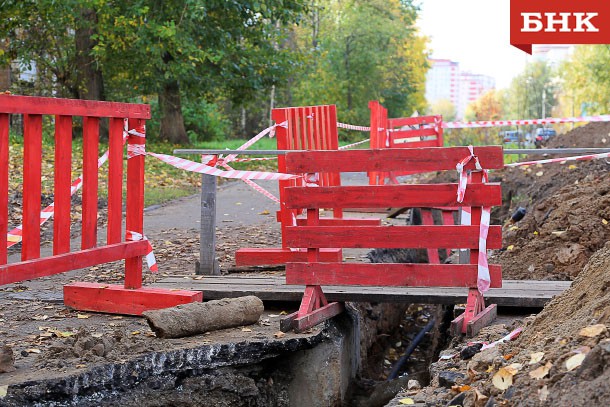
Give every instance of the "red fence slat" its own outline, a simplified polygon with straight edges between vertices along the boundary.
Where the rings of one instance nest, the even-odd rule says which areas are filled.
[[[109,123],[109,149],[108,172],[108,216],[107,239],[107,244],[111,244],[120,242],[122,238],[122,193],[123,171],[123,141],[122,143],[124,122],[122,119],[112,118]]]
[[[393,263],[373,264],[351,263],[286,263],[286,283],[302,285],[356,285],[379,286],[436,287],[471,287],[477,285],[477,264],[464,265],[458,264],[452,265],[430,264],[399,264]],[[490,264],[491,288],[501,287],[501,267]]]
[[[285,239],[289,247],[310,248],[449,248],[478,248],[479,238],[479,230],[478,226],[325,226],[292,226],[286,228]],[[491,225],[486,245],[491,249],[501,249],[501,226]]]
[[[0,266],[0,285],[8,284],[31,279],[57,274],[68,271],[91,266],[98,264],[122,259],[126,257],[145,254],[147,247],[146,242],[125,242],[123,243],[80,251],[68,253],[50,257],[33,259],[26,261]]]
[[[127,191],[126,202],[127,200],[126,230],[143,234],[144,183],[145,155],[138,155],[128,159],[127,172],[127,182],[130,187]],[[125,288],[136,289],[142,287],[142,256],[127,258],[125,262]],[[144,132],[144,121],[137,119],[129,119],[129,129],[135,129],[140,132]],[[128,140],[129,145],[145,145],[145,138],[129,135]]]
[[[0,265],[7,263],[7,242],[8,220],[8,191],[9,179],[8,175],[9,161],[9,115],[4,113],[0,113]]]
[[[42,150],[42,116],[27,114],[23,116],[24,124],[24,157],[23,180],[23,234],[21,260],[27,260],[34,259],[40,257],[40,222],[41,200],[41,172]]]
[[[83,176],[82,199],[82,225],[81,248],[86,249],[97,246],[97,224],[98,190],[98,171],[99,137],[99,119],[94,117],[83,117]]]
[[[285,206],[290,209],[309,208],[321,208],[334,206],[346,208],[368,208],[375,207],[379,208],[400,207],[433,207],[444,206],[448,207],[465,206],[491,206],[502,205],[501,185],[493,183],[494,184],[476,184],[468,185],[463,203],[457,203],[457,184],[410,184],[379,186],[355,186],[310,188],[306,187],[290,187],[285,190]]]
[[[286,170],[291,173],[330,172],[392,171],[397,170],[403,171],[410,170],[421,172],[455,170],[455,165],[470,154],[468,147],[439,147],[441,148],[358,150],[299,152],[287,152],[286,157]],[[485,169],[496,169],[503,168],[503,152],[501,146],[487,146],[483,147],[474,147],[474,153],[480,156],[481,166]],[[474,159],[465,166],[465,170],[475,170]]]
[[[55,157],[54,180],[54,200],[55,204],[54,208],[53,237],[53,254],[56,255],[66,253],[70,251],[70,241],[71,181],[72,135],[72,116],[55,116]]]
[[[44,115],[59,115],[99,117],[116,117],[120,118],[129,117],[145,119],[150,119],[150,105],[94,101],[84,100],[38,97],[11,95],[0,95],[0,112],[5,113],[23,114]]]

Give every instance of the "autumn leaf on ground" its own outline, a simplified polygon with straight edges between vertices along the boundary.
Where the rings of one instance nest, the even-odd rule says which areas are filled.
[[[566,360],[565,364],[568,371],[571,371],[575,369],[581,365],[587,354],[583,353],[576,353],[578,354],[572,356]]]
[[[529,372],[529,376],[534,379],[541,379],[545,377],[549,372],[553,365],[551,362],[547,362],[545,365],[541,366],[534,370]]]
[[[529,364],[534,364],[539,362],[542,360],[544,356],[544,352],[536,352],[531,354],[530,355],[531,360],[530,358]]]
[[[409,398],[404,398],[399,400],[399,403],[405,405],[414,405],[415,403],[413,399]]]
[[[502,367],[493,375],[492,382],[495,387],[501,390],[505,390],[509,388],[513,383],[513,376],[517,372],[513,373],[514,369],[509,369]]]
[[[278,339],[284,337],[286,333],[279,331],[274,334],[274,337]]]

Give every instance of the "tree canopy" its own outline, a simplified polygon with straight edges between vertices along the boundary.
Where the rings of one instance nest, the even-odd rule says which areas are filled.
[[[313,0],[137,0],[126,2],[111,0],[0,0],[4,24],[0,28],[0,63],[34,67],[38,75],[35,83],[15,83],[18,93],[105,100],[151,102],[155,116],[149,126],[163,139],[186,144],[190,138],[204,139],[227,131],[229,122],[234,132],[259,130],[273,106],[337,103],[342,119],[366,124],[368,120],[367,102],[371,99],[380,99],[396,117],[425,107],[426,40],[413,28],[418,9],[411,0],[369,0],[363,1]]]

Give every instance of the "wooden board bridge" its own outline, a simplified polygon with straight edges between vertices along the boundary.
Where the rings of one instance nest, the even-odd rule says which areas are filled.
[[[205,300],[254,295],[265,301],[277,301],[300,302],[303,295],[304,285],[285,285],[285,276],[276,274],[235,274],[221,276],[171,276],[151,285],[159,288],[201,291]],[[335,286],[323,286],[324,292],[329,301],[430,303],[431,304],[458,304],[466,302],[468,290],[464,288],[414,287]],[[556,295],[560,294],[571,285],[570,281],[503,280],[503,288],[491,288],[485,295],[486,302],[508,307],[542,307]]]

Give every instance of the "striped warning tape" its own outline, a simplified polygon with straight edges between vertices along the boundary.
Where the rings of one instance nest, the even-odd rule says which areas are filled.
[[[610,121],[610,115],[599,115],[595,116],[582,116],[578,117],[556,118],[534,119],[503,120],[493,121],[452,122],[444,122],[441,127],[450,129],[465,128],[497,127],[503,126],[524,125],[534,125],[557,124],[566,123],[589,122],[606,122]]]

